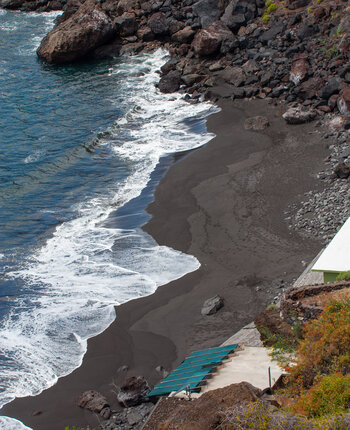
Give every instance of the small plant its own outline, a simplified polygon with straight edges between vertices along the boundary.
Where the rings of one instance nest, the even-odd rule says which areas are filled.
[[[267,8],[274,2],[271,0],[266,0],[265,5],[266,9]]]
[[[296,392],[300,392],[311,387],[315,382],[319,376],[335,373],[340,373],[344,375],[350,373],[350,299],[344,299],[340,301],[330,301],[326,306],[319,318],[310,322],[305,326],[304,333],[304,338],[300,343],[296,352],[296,365],[291,367],[290,372],[290,382]]]
[[[277,5],[275,3],[271,3],[267,8],[267,13],[269,14],[276,11],[277,9]]]
[[[269,23],[271,17],[270,16],[268,13],[264,13],[262,16],[262,21],[264,24],[268,24],[268,21]]]
[[[269,304],[266,308],[267,311],[277,311],[279,309],[277,305],[275,304]]]
[[[311,5],[307,10],[307,14],[310,15],[311,15],[313,11],[313,7]]]
[[[344,272],[340,272],[338,276],[336,277],[336,281],[341,281],[350,280],[350,271],[346,271]]]
[[[317,0],[317,4],[319,4],[323,2],[323,0]]]
[[[310,418],[314,417],[317,418],[322,416],[347,412],[349,401],[350,403],[350,375],[332,374],[320,378],[320,380],[313,385],[309,391],[299,397],[296,403],[293,405],[292,410],[300,414],[308,416]]]

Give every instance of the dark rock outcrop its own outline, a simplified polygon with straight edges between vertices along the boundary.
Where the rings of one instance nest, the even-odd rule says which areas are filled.
[[[163,93],[171,93],[176,91],[180,88],[181,82],[181,74],[179,71],[175,70],[171,70],[170,72],[161,78],[158,84],[158,86],[159,90]]]
[[[234,32],[238,31],[240,27],[244,26],[257,16],[257,6],[255,0],[232,0],[226,8],[224,13],[221,18],[221,21]]]
[[[311,121],[315,119],[317,114],[314,110],[301,110],[303,109],[296,107],[298,108],[291,108],[289,109],[282,115],[285,120],[288,124],[293,124],[293,125],[306,123]]]
[[[38,56],[47,62],[56,64],[72,62],[85,56],[90,53],[99,46],[109,41],[115,33],[115,28],[110,19],[95,0],[87,0],[77,11],[76,13],[53,29],[42,41],[40,46],[37,51]]]
[[[109,405],[106,399],[103,395],[98,392],[93,390],[90,390],[83,393],[82,394],[77,400],[77,405],[82,408],[87,409],[93,412],[100,413],[103,409],[108,408],[109,408]]]
[[[120,403],[126,407],[135,406],[140,404],[145,401],[145,396],[150,392],[150,388],[147,382],[144,377],[138,376],[140,377],[131,377],[127,379],[125,383],[121,386],[120,390],[117,395],[117,399]]]

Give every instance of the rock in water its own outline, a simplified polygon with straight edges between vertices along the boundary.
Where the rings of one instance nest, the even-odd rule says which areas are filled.
[[[48,34],[42,41],[40,46],[37,51],[37,55],[43,60],[47,62],[56,64],[72,62],[85,56],[99,46],[107,42],[115,33],[114,27],[110,19],[95,0],[87,0],[70,18],[60,24],[51,31]]]
[[[77,400],[77,405],[82,408],[87,409],[93,412],[99,413],[105,408],[109,408],[109,405],[106,399],[103,395],[98,392],[93,390],[91,390],[84,392]]]
[[[180,88],[181,80],[181,74],[179,71],[175,70],[171,70],[168,74],[162,77],[159,82],[158,85],[159,90],[163,93],[171,93],[176,91]]]
[[[316,116],[316,112],[313,110],[304,111],[299,108],[289,108],[283,115],[283,117],[288,124],[302,124],[314,120]]]
[[[221,308],[224,306],[224,300],[218,295],[215,296],[205,301],[202,308],[201,313],[203,315],[211,315],[215,313]]]
[[[132,377],[128,378],[121,388],[117,396],[117,400],[126,407],[139,405],[141,403],[145,400],[145,396],[150,392],[150,388],[145,378],[140,376],[138,377]]]

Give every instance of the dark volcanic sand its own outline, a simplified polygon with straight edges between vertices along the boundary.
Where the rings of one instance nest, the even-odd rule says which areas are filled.
[[[132,301],[117,308],[117,319],[106,331],[88,342],[88,349],[81,367],[68,376],[60,379],[56,385],[35,397],[18,399],[3,408],[2,413],[19,419],[36,430],[63,430],[66,425],[97,426],[97,417],[74,406],[75,399],[84,390],[95,389],[105,394],[114,407],[115,401],[111,384],[113,380],[119,385],[126,374],[117,370],[126,363],[129,367],[128,375],[143,375],[153,384],[161,378],[155,369],[160,364],[169,370],[182,361],[187,354],[194,350],[218,345],[248,322],[273,299],[279,289],[274,281],[283,279],[287,285],[304,270],[301,260],[310,261],[321,248],[321,244],[304,239],[288,230],[283,215],[288,204],[300,201],[303,193],[318,186],[315,175],[322,167],[326,152],[317,134],[308,132],[314,130],[314,125],[288,126],[264,100],[251,102],[222,103],[223,111],[208,118],[208,129],[218,136],[203,148],[193,152],[170,168],[155,192],[155,202],[148,207],[153,219],[144,227],[158,242],[195,255],[201,263],[201,269],[159,289],[151,296]],[[214,316],[202,317],[200,312],[203,301],[217,293],[225,298],[225,306]],[[272,126],[263,132],[245,131],[243,126],[245,118],[259,114],[268,116]],[[32,416],[34,411],[42,411],[40,415]]]

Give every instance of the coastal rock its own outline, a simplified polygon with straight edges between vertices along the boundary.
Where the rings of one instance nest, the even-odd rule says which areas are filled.
[[[342,115],[350,116],[350,87],[345,87],[340,93],[340,95],[337,101],[337,105],[339,110]]]
[[[157,12],[151,16],[148,21],[148,25],[152,32],[157,36],[161,36],[167,34],[169,30],[169,25],[166,17],[164,13],[161,12]]]
[[[245,81],[246,77],[246,76],[243,69],[242,68],[237,66],[233,67],[232,66],[228,66],[218,75],[220,76],[227,82],[237,87],[241,86]]]
[[[51,11],[62,10],[66,4],[66,0],[50,0],[52,1],[46,0],[0,0],[0,7],[11,10],[19,10],[27,12],[35,11],[42,12],[47,12]]]
[[[307,6],[310,2],[310,0],[287,0],[286,6],[290,9],[292,9],[292,10]]]
[[[262,116],[254,116],[256,117],[247,118],[245,122],[245,129],[249,130],[260,131],[265,129],[270,125],[268,120],[266,117]]]
[[[336,174],[338,178],[343,179],[345,179],[349,177],[350,175],[350,169],[347,165],[342,162],[343,163],[338,163],[334,169],[334,173]]]
[[[137,23],[134,14],[125,12],[121,16],[116,18],[114,22],[117,31],[120,35],[121,36],[125,37],[130,36],[135,34],[137,30]]]
[[[257,16],[257,9],[256,0],[232,0],[228,5],[225,10],[223,16],[222,14],[221,20],[225,25],[233,31],[237,32],[241,26],[245,26],[250,21]]]
[[[219,8],[217,0],[200,0],[192,5],[192,9],[194,14],[199,17],[200,22],[202,27],[204,28],[210,25],[221,17],[221,12]]]
[[[115,33],[114,27],[111,20],[101,8],[99,4],[94,0],[87,0],[77,11],[75,14],[52,30],[48,34],[42,41],[40,46],[37,51],[37,55],[46,62],[58,64],[63,63],[72,62],[85,56],[99,46],[109,41]]]
[[[84,392],[77,400],[77,405],[82,408],[87,409],[93,412],[99,413],[105,408],[109,407],[109,405],[106,399],[103,395],[98,392],[93,390],[91,390]]]
[[[205,315],[210,315],[215,314],[218,310],[224,306],[224,300],[218,295],[215,296],[205,301],[201,310],[201,314],[204,316]]]
[[[313,110],[308,110],[304,111],[300,109],[302,108],[296,107],[298,108],[291,108],[286,111],[282,116],[288,124],[293,124],[293,125],[305,123],[314,120],[316,116],[316,112]]]
[[[323,80],[322,78],[318,77],[312,77],[306,81],[301,84],[298,89],[298,94],[303,100],[315,98],[318,93],[319,89],[322,85],[324,81]]]
[[[172,35],[172,40],[179,43],[191,43],[195,34],[195,32],[192,28],[191,26],[187,26]]]
[[[117,401],[126,407],[139,405],[141,403],[145,400],[145,396],[150,392],[150,388],[145,378],[140,376],[138,377],[132,377],[128,378],[126,382],[122,385],[118,394],[117,395]]]
[[[306,78],[309,68],[309,62],[304,58],[300,58],[293,62],[290,74],[290,80],[294,85],[298,85]]]
[[[334,94],[339,93],[341,84],[341,82],[340,78],[336,77],[332,78],[330,78],[325,86],[320,89],[319,93],[319,97],[323,99],[327,100]]]
[[[223,38],[222,29],[216,25],[212,25],[204,29],[199,30],[195,36],[192,45],[193,49],[195,53],[201,56],[208,56],[213,54],[219,51]]]
[[[161,78],[158,84],[158,86],[159,90],[163,93],[171,93],[176,91],[180,88],[181,82],[181,74],[179,71],[175,70],[171,70],[171,71]]]

